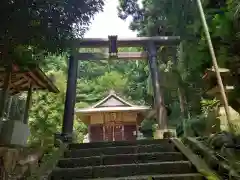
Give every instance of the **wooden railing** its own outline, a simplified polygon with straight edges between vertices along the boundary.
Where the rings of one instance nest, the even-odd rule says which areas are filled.
[[[224,156],[219,157],[218,153],[213,150],[202,143],[195,138],[191,138],[189,137],[184,139],[184,142],[196,153],[208,163],[211,168],[216,170],[217,171],[219,175],[223,176],[224,178],[226,177],[230,180],[238,180],[240,177],[240,175],[234,167],[234,166],[231,165],[231,162],[225,158],[222,157]]]
[[[176,139],[171,139],[171,140],[180,152],[192,163],[199,173],[201,173],[206,179],[211,180],[221,180],[221,178],[212,170],[209,167],[204,160],[203,160],[195,154],[193,153],[191,149],[185,146],[181,141],[182,140]]]

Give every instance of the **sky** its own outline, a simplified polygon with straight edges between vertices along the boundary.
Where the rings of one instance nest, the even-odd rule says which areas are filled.
[[[131,19],[127,19],[126,21],[121,20],[118,16],[117,8],[118,4],[118,0],[106,0],[104,8],[104,11],[97,14],[95,16],[89,28],[89,31],[85,34],[84,38],[107,38],[109,34],[110,35],[118,35],[118,37],[127,37],[125,38],[132,37],[136,37],[137,33],[132,31],[128,28],[130,23]]]

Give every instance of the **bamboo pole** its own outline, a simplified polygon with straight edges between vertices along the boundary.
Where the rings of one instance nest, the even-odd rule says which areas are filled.
[[[230,131],[231,131],[231,124],[230,126],[231,117],[228,102],[224,87],[220,73],[216,57],[212,42],[207,23],[203,8],[201,1],[202,0],[197,0],[197,3],[200,14],[204,29],[208,44],[210,53],[211,55],[212,61],[215,71],[217,79],[218,84],[220,88],[221,96],[222,96],[225,109],[227,120],[227,124]]]

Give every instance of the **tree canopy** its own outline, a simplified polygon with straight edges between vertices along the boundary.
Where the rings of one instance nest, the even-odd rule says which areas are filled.
[[[1,59],[15,60],[20,59],[27,62],[27,58],[38,60],[42,60],[42,57],[37,59],[40,52],[55,52],[64,51],[71,46],[67,41],[76,38],[82,37],[95,13],[101,11],[104,4],[104,0],[83,0],[79,1],[71,0],[64,0],[60,1],[56,0],[47,1],[37,0],[30,0],[26,1],[20,0],[2,0],[0,3],[0,19],[1,23],[0,34],[0,49]]]
[[[165,100],[172,105],[179,102],[181,109],[184,108],[191,117],[202,113],[202,104],[200,103],[202,98],[210,98],[205,93],[203,84],[205,83],[202,78],[206,68],[211,68],[212,64],[206,39],[203,29],[196,1],[182,0],[143,0],[141,6],[137,0],[119,0],[119,5],[118,9],[120,18],[125,19],[132,16],[132,21],[130,25],[130,29],[137,31],[139,36],[154,36],[158,35],[163,36],[179,35],[183,41],[177,51],[177,58],[175,62],[174,54],[170,47],[163,47],[158,51],[163,53],[170,52],[165,58],[160,58],[161,83],[163,87]],[[219,1],[211,0],[204,0],[203,3],[205,14],[210,31],[219,66],[223,68],[229,68],[232,74],[232,78],[236,93],[230,93],[229,98],[230,104],[233,104],[239,91],[239,66],[240,58],[238,49],[240,41],[239,34],[240,30],[239,21],[239,17],[240,4],[238,0],[223,0]],[[169,97],[169,91],[173,92]],[[173,79],[177,80],[173,84]],[[177,93],[178,99],[175,98]]]

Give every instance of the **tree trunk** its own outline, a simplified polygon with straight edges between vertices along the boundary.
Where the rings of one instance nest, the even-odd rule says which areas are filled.
[[[186,103],[187,105],[186,100],[183,89],[180,87],[178,87],[178,94],[180,106],[180,109],[182,118],[186,118],[187,116],[187,109],[186,105]]]
[[[161,93],[159,95],[160,102],[159,106],[159,110],[158,114],[159,112],[160,122],[161,120],[160,124],[162,124],[162,128],[161,126],[160,129],[167,129],[167,109],[166,111],[164,100],[163,93],[161,90]]]

